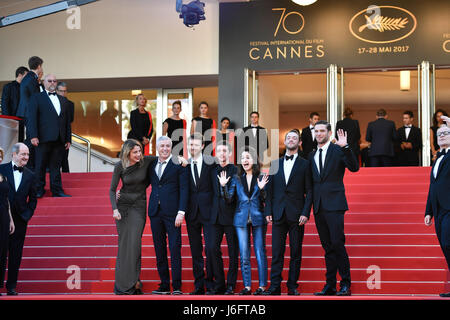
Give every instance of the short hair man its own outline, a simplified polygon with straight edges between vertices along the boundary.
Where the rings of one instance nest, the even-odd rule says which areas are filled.
[[[72,124],[74,120],[74,103],[68,99],[67,98],[67,93],[68,93],[67,89],[67,85],[65,82],[59,81],[57,84],[56,90],[57,94],[67,99],[68,106],[69,112],[70,124]],[[62,160],[62,172],[70,172],[68,158],[69,153],[69,149],[66,149]]]
[[[267,130],[263,127],[259,125],[259,121],[260,117],[259,112],[253,111],[250,115],[250,125],[243,128],[244,145],[253,147],[257,152],[258,157],[262,162],[264,158],[264,152],[268,149],[269,145]],[[239,141],[243,139],[241,137],[237,142],[243,143]],[[241,147],[239,144],[238,146],[239,150]]]
[[[413,125],[414,116],[412,111],[406,111],[403,113],[402,120],[404,125],[397,130],[397,135],[399,139],[398,143],[398,147],[397,160],[399,166],[419,166],[419,155],[422,148],[422,136],[421,132],[419,128]]]
[[[397,139],[397,134],[394,121],[387,120],[387,114],[385,109],[379,109],[376,114],[377,120],[370,122],[366,132],[366,141],[371,143],[369,152],[370,166],[373,167],[385,167],[392,166],[394,158],[394,144]]]
[[[309,154],[317,147],[317,142],[315,137],[314,126],[320,119],[320,115],[316,112],[311,112],[309,118],[309,126],[302,129],[301,138],[302,143],[301,145],[303,156],[306,160],[307,159]]]

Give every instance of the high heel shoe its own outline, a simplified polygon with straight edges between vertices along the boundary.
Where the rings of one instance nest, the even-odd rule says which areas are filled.
[[[136,283],[135,288],[135,293],[133,294],[138,295],[142,295],[144,294],[142,290],[143,285],[141,281],[139,279]]]

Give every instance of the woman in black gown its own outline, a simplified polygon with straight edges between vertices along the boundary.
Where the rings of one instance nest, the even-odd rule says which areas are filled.
[[[143,94],[137,94],[135,101],[137,108],[130,113],[130,118],[131,130],[128,134],[127,139],[133,139],[138,140],[143,145],[144,149],[144,155],[149,155],[150,151],[149,146],[150,146],[150,142],[153,132],[152,118],[151,113],[146,111],[145,108],[147,104],[147,100]]]
[[[200,115],[192,119],[191,134],[195,133],[199,133],[203,135],[205,143],[205,148],[204,146],[203,153],[205,154],[215,156],[216,125],[215,121],[208,116],[208,112],[209,106],[207,102],[203,101],[199,105],[199,111]]]
[[[8,195],[10,186],[8,182],[5,177],[0,174],[0,288],[2,288],[4,283],[6,267],[7,256],[9,235],[13,233],[15,229],[9,206]]]
[[[172,141],[172,153],[187,158],[187,149],[185,145],[186,141],[186,121],[180,117],[181,109],[182,111],[181,101],[177,100],[172,105],[172,116],[166,119],[163,123],[163,135],[167,135]]]

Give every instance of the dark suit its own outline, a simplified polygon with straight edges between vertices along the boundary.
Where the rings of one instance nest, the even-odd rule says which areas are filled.
[[[450,268],[450,188],[450,153],[448,149],[446,154],[439,163],[439,167],[436,178],[434,176],[434,171],[438,158],[432,168],[431,172],[429,189],[426,206],[425,215],[431,215],[434,219],[436,232],[440,245],[445,257],[449,270]]]
[[[243,130],[245,146],[250,146],[254,148],[257,152],[258,157],[262,162],[264,158],[264,152],[268,149],[269,145],[268,135],[266,129],[260,126],[253,127],[251,126],[244,127]],[[256,136],[253,132],[253,128],[256,128]],[[240,151],[238,149],[238,154]]]
[[[218,164],[215,169],[211,171],[211,176],[213,192],[213,198],[211,211],[210,228],[210,241],[206,243],[207,251],[210,255],[213,272],[215,279],[215,286],[214,290],[219,291],[223,291],[227,287],[235,288],[237,278],[238,266],[238,258],[239,250],[236,232],[233,224],[233,220],[235,209],[235,202],[227,203],[221,195],[221,189],[218,177],[223,170],[227,172],[227,177],[232,177],[237,173],[237,169],[233,164],[229,164],[223,168]],[[228,266],[227,281],[225,285],[225,279],[224,266],[222,257],[221,244],[225,233],[227,242],[229,261]],[[231,178],[227,185],[230,186]]]
[[[359,157],[360,151],[360,144],[359,142],[361,138],[360,128],[358,120],[354,120],[350,118],[344,118],[344,119],[337,122],[336,127],[336,139],[337,137],[337,132],[340,128],[341,129],[348,133],[347,134],[347,139],[349,146],[357,158]]]
[[[287,234],[289,233],[290,259],[289,273],[287,284],[288,289],[295,290],[298,286],[297,282],[300,274],[301,261],[302,257],[302,245],[304,234],[304,225],[299,226],[299,219],[301,215],[309,218],[312,205],[312,192],[311,169],[309,161],[297,156],[293,166],[287,184],[284,169],[284,162],[293,160],[287,160],[283,157],[272,162],[270,173],[270,179],[267,188],[267,194],[265,210],[265,216],[272,216],[273,221],[272,234],[272,255],[271,278],[271,289],[276,290],[280,290]]]
[[[71,134],[70,117],[68,104],[68,100],[61,96],[57,95],[60,106],[60,111],[59,116],[56,110],[46,91],[44,91],[32,96],[28,105],[27,122],[27,135],[30,139],[35,138],[39,138],[39,144],[36,148],[36,153],[35,170],[37,178],[37,193],[44,194],[46,168],[49,167],[50,171],[50,188],[53,195],[63,193],[60,169],[65,148],[65,144],[71,142]]]
[[[174,290],[181,290],[181,227],[175,227],[175,219],[179,211],[186,212],[188,203],[189,187],[188,173],[187,169],[173,162],[172,158],[168,161],[160,180],[155,171],[160,161],[155,161],[149,168],[149,174],[152,191],[149,198],[148,213],[150,220],[155,251],[157,259],[157,267],[161,282],[161,287],[168,290],[170,287],[170,278],[167,254],[167,248],[166,235],[168,239],[171,257],[172,285]]]
[[[211,210],[213,198],[213,187],[211,177],[216,165],[212,157],[203,156],[201,171],[198,178],[199,180],[195,182],[192,172],[193,165],[192,158],[187,168],[189,175],[189,196],[188,207],[185,218],[186,218],[187,229],[193,263],[194,285],[196,289],[204,290],[205,286],[207,290],[213,290],[212,275],[211,257],[207,249],[207,245],[210,241],[209,235],[210,229]],[[203,252],[202,229],[206,248],[206,269],[207,273],[205,282],[205,266]]]
[[[313,136],[311,131],[315,129],[313,127],[311,130],[310,126],[309,126],[302,129],[301,136],[302,145],[301,145],[303,157],[307,159],[309,154],[315,149],[317,148],[317,142],[315,138],[313,141]]]
[[[69,153],[69,149],[68,148],[65,152],[62,162],[62,172],[70,172],[69,167],[68,157]],[[71,101],[67,99],[68,104],[68,108],[69,114],[70,124],[72,124],[74,120],[74,103]]]
[[[398,146],[397,161],[399,166],[419,166],[420,162],[419,161],[419,155],[422,148],[422,137],[421,130],[414,126],[412,126],[409,133],[408,138],[406,138],[406,129],[404,126],[397,129],[398,143],[399,145],[403,142],[408,142],[412,144],[412,149],[405,149],[403,150]]]
[[[394,150],[394,145],[397,140],[397,133],[395,128],[395,124],[393,121],[384,119],[385,118],[380,118],[375,121],[370,122],[367,129],[366,136],[366,141],[371,142],[370,151],[369,150],[370,166],[373,167],[382,167],[391,166],[393,163],[393,159],[395,155]]]
[[[316,164],[314,157],[319,150],[310,154],[309,159],[311,163],[313,183],[313,205],[316,225],[322,246],[325,250],[326,274],[326,280],[328,285],[332,287],[336,287],[336,274],[338,270],[341,277],[341,286],[345,285],[350,286],[351,282],[350,275],[350,265],[348,256],[345,247],[344,222],[344,214],[348,207],[343,180],[346,168],[353,172],[359,171],[359,165],[352,151],[349,147],[343,148],[337,145],[330,143],[323,164],[323,170],[319,174],[319,169]]]
[[[12,163],[10,162],[5,164],[0,165],[0,174],[6,177],[10,185],[8,198],[11,208],[11,212],[15,227],[15,231],[9,238],[8,278],[6,285],[7,290],[14,290],[17,285],[18,274],[21,262],[23,248],[26,232],[28,222],[32,217],[37,204],[35,185],[35,176],[33,172],[27,168],[24,168],[21,181],[16,192]],[[0,287],[2,287],[4,283],[1,283]]]
[[[13,81],[3,86],[2,97],[2,114],[9,116],[16,116],[19,104],[20,98],[20,85],[17,81]]]

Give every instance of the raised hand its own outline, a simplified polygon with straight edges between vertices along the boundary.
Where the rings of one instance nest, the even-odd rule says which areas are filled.
[[[336,145],[337,145],[341,147],[345,147],[348,143],[347,142],[347,132],[341,129],[340,128],[337,132],[338,140],[337,138]]]
[[[443,115],[442,114],[441,119],[445,122],[446,122],[447,127],[450,127],[450,117]]]
[[[220,185],[223,187],[226,185],[231,177],[227,177],[225,171],[223,171],[220,173],[221,174],[217,176],[219,180]]]
[[[256,180],[258,181],[258,185],[259,189],[263,189],[267,183],[268,182],[268,178],[269,178],[267,174],[263,174],[265,175],[260,179],[262,180]]]

